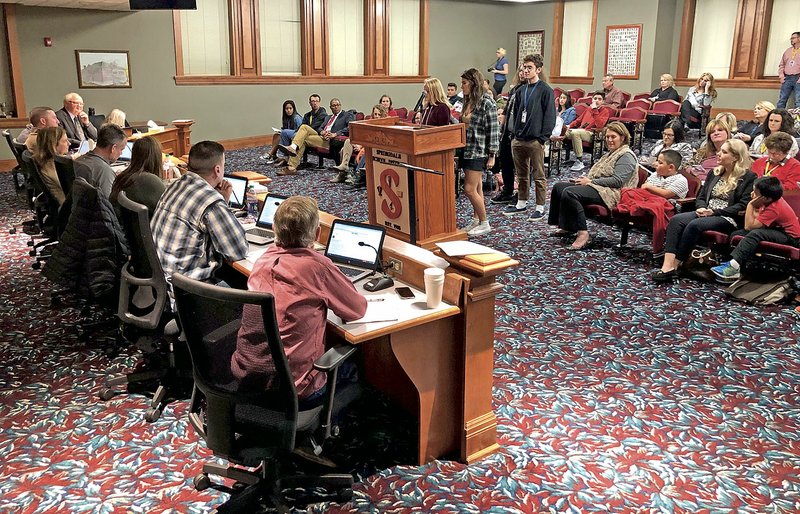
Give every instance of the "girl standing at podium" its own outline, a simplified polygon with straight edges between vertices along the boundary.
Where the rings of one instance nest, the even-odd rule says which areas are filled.
[[[465,71],[461,76],[461,83],[464,96],[464,105],[460,119],[466,125],[466,143],[459,164],[465,173],[464,191],[474,210],[473,220],[463,229],[471,236],[484,235],[492,230],[487,218],[482,186],[483,171],[494,166],[495,156],[499,148],[499,130],[496,105],[490,92],[485,91],[483,87],[483,77],[477,69],[472,68]]]

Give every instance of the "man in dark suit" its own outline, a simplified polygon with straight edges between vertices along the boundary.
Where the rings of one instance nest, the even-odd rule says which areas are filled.
[[[63,108],[57,111],[56,115],[62,127],[65,129],[71,148],[76,148],[80,146],[83,141],[88,139],[97,140],[97,130],[91,123],[88,116],[83,110],[84,103],[82,97],[76,93],[72,92],[65,95]]]
[[[316,130],[309,125],[303,124],[294,136],[291,145],[279,147],[290,156],[287,168],[278,171],[277,175],[295,175],[297,167],[304,153],[307,146],[330,148],[330,141],[340,136],[349,136],[349,123],[355,119],[352,111],[343,111],[340,100],[334,97],[330,102],[331,114],[326,117],[320,131]]]

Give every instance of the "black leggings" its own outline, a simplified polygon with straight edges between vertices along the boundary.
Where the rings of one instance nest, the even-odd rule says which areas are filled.
[[[666,234],[665,252],[675,254],[677,260],[684,261],[689,257],[703,232],[710,230],[729,234],[737,228],[727,220],[720,216],[698,217],[696,213],[692,211],[678,214],[672,217],[667,227]]]
[[[567,182],[558,182],[552,187],[548,220],[548,224],[555,225],[564,230],[571,232],[576,232],[582,230],[587,230],[587,226],[584,206],[594,204],[605,205],[604,201],[596,189],[588,185],[582,186]]]

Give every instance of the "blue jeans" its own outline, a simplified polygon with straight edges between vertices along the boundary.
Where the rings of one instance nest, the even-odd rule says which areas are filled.
[[[285,146],[291,144],[293,138],[297,130],[291,129],[282,129],[280,135],[280,144],[285,145]]]
[[[800,108],[800,85],[798,82],[800,75],[786,75],[784,81],[781,85],[777,107],[778,108],[786,108],[787,103],[793,91],[794,91],[795,103],[795,108]]]

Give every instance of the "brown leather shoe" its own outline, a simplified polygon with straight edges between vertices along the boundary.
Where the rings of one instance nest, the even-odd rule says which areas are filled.
[[[338,172],[336,176],[332,177],[329,181],[332,183],[344,183],[346,180],[348,175],[346,171],[342,172]]]
[[[298,173],[297,172],[296,168],[290,167],[286,167],[276,172],[276,175],[281,176],[286,176],[295,175]]]

